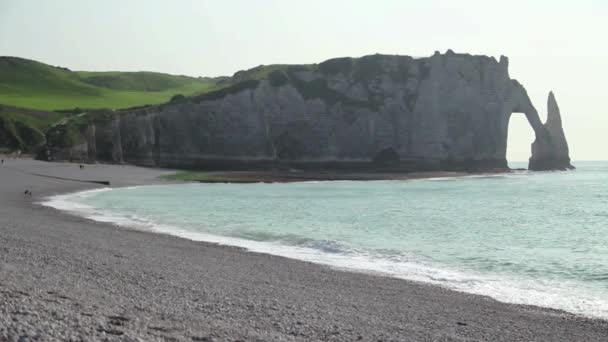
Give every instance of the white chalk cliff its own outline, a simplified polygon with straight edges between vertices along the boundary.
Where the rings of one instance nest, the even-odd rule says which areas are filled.
[[[374,55],[357,58],[340,58],[313,65],[279,66],[261,67],[235,74],[226,88],[174,103],[146,108],[99,114],[91,113],[87,124],[78,126],[67,123],[49,134],[48,152],[51,159],[86,159],[181,168],[259,168],[279,165],[300,168],[332,168],[406,171],[423,170],[486,170],[507,168],[506,155],[508,122],[512,113],[520,112],[525,114],[536,135],[529,167],[535,170],[571,168],[559,110],[552,94],[549,99],[549,116],[546,124],[542,123],[523,86],[508,75],[508,59],[455,53],[450,50],[445,54],[437,53],[429,58],[414,58],[406,56]],[[65,134],[75,129],[82,138],[66,143]]]

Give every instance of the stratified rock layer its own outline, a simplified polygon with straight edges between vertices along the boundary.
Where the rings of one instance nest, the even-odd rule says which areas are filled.
[[[406,56],[373,55],[356,59],[346,58],[333,59],[316,65],[262,67],[235,74],[232,85],[224,89],[175,103],[106,115],[99,119],[95,116],[77,129],[81,139],[62,139],[72,129],[58,127],[49,134],[49,156],[54,159],[83,159],[180,168],[226,169],[276,167],[356,169],[408,171],[419,170],[474,170],[507,169],[506,148],[508,124],[511,112],[524,112],[536,134],[537,140],[531,166],[543,165],[558,169],[565,168],[562,144],[553,118],[543,125],[523,86],[508,76],[508,58],[502,56],[499,62],[490,57],[448,53],[417,59]],[[252,78],[247,75],[265,73],[262,77]]]

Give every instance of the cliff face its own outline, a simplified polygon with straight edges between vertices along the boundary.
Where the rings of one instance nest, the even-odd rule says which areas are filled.
[[[344,58],[329,60],[317,65],[264,67],[239,74],[239,81],[221,90],[161,106],[113,113],[81,122],[76,128],[56,127],[49,135],[48,156],[53,159],[80,159],[182,168],[247,168],[272,166],[374,169],[410,171],[438,169],[479,170],[506,168],[506,143],[509,118],[512,112],[524,112],[537,136],[530,167],[560,169],[570,166],[563,132],[553,117],[559,117],[559,112],[552,111],[547,124],[543,125],[523,86],[508,76],[508,59],[502,56],[499,62],[490,57],[459,54],[449,51],[444,55],[437,53],[433,57],[416,59],[405,56],[372,55],[356,59]],[[72,131],[81,137],[65,143],[65,135]]]

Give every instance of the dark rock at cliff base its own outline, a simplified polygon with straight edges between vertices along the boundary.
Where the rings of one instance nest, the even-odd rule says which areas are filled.
[[[387,55],[374,55],[357,58],[339,58],[312,65],[285,65],[263,66],[240,72],[224,82],[224,88],[182,101],[151,107],[123,111],[86,121],[87,114],[78,117],[79,122],[55,126],[49,137],[47,147],[53,159],[87,159],[152,166],[210,169],[251,169],[277,167],[320,169],[416,171],[425,170],[488,170],[507,169],[506,154],[508,122],[512,112],[524,112],[537,135],[538,143],[532,166],[564,166],[556,160],[563,155],[555,137],[559,135],[552,121],[543,125],[523,86],[508,76],[508,59],[449,52],[425,58]]]
[[[537,131],[536,139],[532,145],[532,156],[529,162],[529,169],[538,171],[553,170],[562,170],[573,169],[569,155],[569,150],[563,129],[560,110],[558,106],[553,92],[550,92],[548,99],[548,111],[547,120],[543,127],[543,131],[540,135]]]

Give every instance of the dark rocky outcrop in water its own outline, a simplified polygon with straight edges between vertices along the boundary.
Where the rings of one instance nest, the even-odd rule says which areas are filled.
[[[54,159],[83,159],[142,165],[182,168],[222,169],[280,167],[407,171],[420,170],[486,170],[507,168],[506,153],[508,123],[512,112],[523,112],[537,135],[530,163],[532,169],[562,169],[570,167],[568,151],[556,105],[551,104],[548,122],[543,125],[523,86],[508,76],[508,60],[450,52],[417,59],[406,56],[372,55],[359,58],[340,58],[313,65],[260,67],[236,74],[223,89],[159,106],[117,112],[89,113],[57,126],[47,134],[49,156]]]
[[[562,125],[561,114],[553,92],[550,92],[548,99],[548,110],[547,121],[543,126],[544,130],[536,133],[536,139],[532,146],[532,156],[530,159],[529,168],[533,170],[562,170],[575,168],[570,164],[569,150]]]

